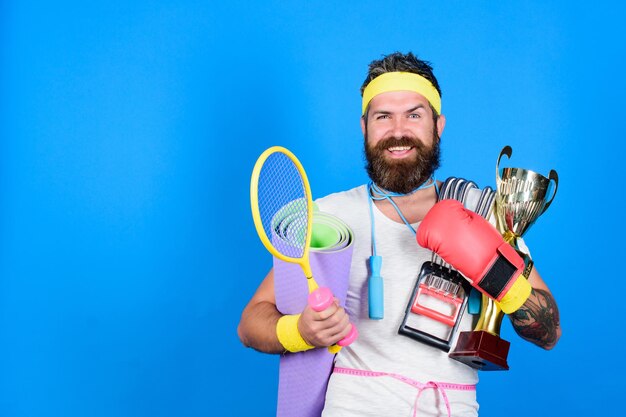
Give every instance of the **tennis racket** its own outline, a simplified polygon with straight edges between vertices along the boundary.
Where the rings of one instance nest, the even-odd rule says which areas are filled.
[[[313,276],[309,260],[309,254],[313,221],[313,205],[309,183],[303,166],[293,153],[282,147],[276,146],[268,149],[261,154],[253,169],[251,181],[251,208],[255,226],[262,243],[271,254],[282,261],[298,264],[302,269],[307,281],[309,294],[308,303],[313,310],[319,312],[329,307],[333,302],[333,293],[328,287],[319,287]],[[358,332],[352,324],[350,334],[328,349],[332,354],[338,352],[342,346],[347,346],[357,338]]]

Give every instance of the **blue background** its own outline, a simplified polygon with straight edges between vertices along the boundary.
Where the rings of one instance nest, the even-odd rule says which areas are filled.
[[[0,2],[0,416],[268,416],[274,414],[278,358],[242,348],[235,333],[241,310],[272,263],[256,236],[249,211],[248,184],[255,158],[269,145],[285,145],[297,154],[307,169],[315,197],[366,182],[363,168],[359,89],[370,61],[394,50],[411,51],[432,62],[443,90],[443,109],[448,121],[442,140],[443,165],[437,177],[466,176],[483,186],[494,185],[494,164],[499,151],[506,143],[515,149],[511,163],[545,173],[556,168],[562,181],[554,204],[526,236],[541,273],[559,302],[564,335],[555,350],[547,353],[518,339],[507,320],[502,336],[513,342],[508,373],[482,373],[479,388],[481,416],[574,415],[616,415],[623,388],[618,384],[624,374],[622,317],[622,190],[626,37],[624,8],[617,2],[488,2],[281,2],[142,1],[42,2],[24,0]]]

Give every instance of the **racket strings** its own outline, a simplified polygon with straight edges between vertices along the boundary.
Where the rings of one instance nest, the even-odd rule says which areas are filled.
[[[301,258],[304,254],[307,235],[308,217],[308,201],[302,176],[293,162],[285,154],[278,152],[269,156],[262,167],[259,177],[258,190],[259,211],[264,230],[268,238],[279,252],[286,256],[294,258]]]

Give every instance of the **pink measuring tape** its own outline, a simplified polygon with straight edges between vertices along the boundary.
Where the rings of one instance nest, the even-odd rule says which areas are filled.
[[[476,386],[472,384],[459,384],[429,381],[425,384],[399,374],[382,372],[368,371],[350,368],[335,367],[333,373],[364,377],[391,377],[414,387],[418,390],[414,403],[412,415],[413,417],[417,416],[418,407],[417,407],[419,398],[424,389],[434,389],[441,394],[447,409],[448,416],[451,417],[451,411],[449,401],[445,391],[446,389],[466,391],[476,391]]]

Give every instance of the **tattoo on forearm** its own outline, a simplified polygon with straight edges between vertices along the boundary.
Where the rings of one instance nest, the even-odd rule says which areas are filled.
[[[529,298],[521,308],[510,315],[511,321],[515,330],[521,337],[534,343],[543,348],[551,348],[556,344],[557,338],[557,332],[559,325],[559,314],[557,306],[554,299],[549,292],[539,289],[533,289]]]

